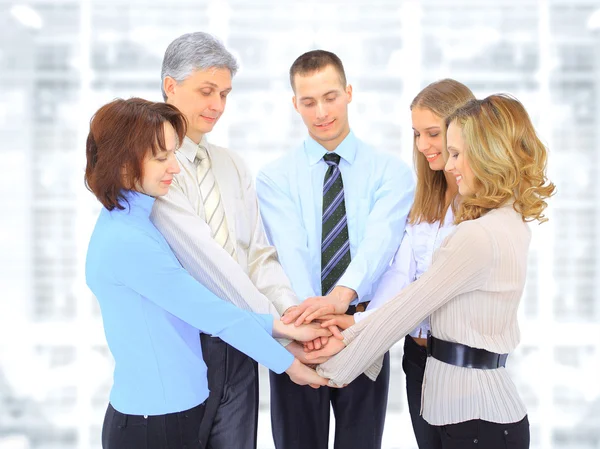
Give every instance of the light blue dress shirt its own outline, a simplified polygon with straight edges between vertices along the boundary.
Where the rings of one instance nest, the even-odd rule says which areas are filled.
[[[199,330],[217,336],[275,372],[282,373],[293,363],[293,356],[271,337],[273,320],[272,315],[259,315],[239,309],[217,297],[183,269],[163,237],[148,219],[155,199],[145,195],[129,191],[123,193],[129,204],[123,211],[102,209],[89,243],[86,264],[86,282],[99,301],[107,342],[115,361],[114,382],[110,395],[110,403],[121,413],[139,415],[159,415],[187,410],[205,401],[208,396],[207,372],[200,345]]]
[[[413,200],[414,182],[412,172],[406,164],[389,153],[374,150],[350,132],[334,152],[341,157],[339,167],[342,175],[352,261],[336,285],[349,287],[357,292],[358,297],[353,303],[368,301],[377,284],[378,279],[388,266],[399,246],[403,235],[407,216]],[[301,299],[321,294],[321,259],[323,180],[328,167],[323,158],[328,151],[309,136],[299,148],[262,168],[257,177],[257,189],[262,217],[269,239],[276,248],[283,267],[290,280],[295,291]]]

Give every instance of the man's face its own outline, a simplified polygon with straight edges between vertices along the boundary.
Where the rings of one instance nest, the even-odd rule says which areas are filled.
[[[206,70],[198,70],[178,84],[172,77],[165,78],[163,87],[167,95],[167,103],[174,105],[184,114],[188,122],[187,136],[191,138],[194,142],[199,143],[203,135],[211,131],[225,109],[227,96],[231,90],[231,72],[225,68],[210,68]]]
[[[329,65],[323,69],[303,76],[296,73],[294,79],[295,95],[293,99],[294,106],[300,115],[310,134],[315,140],[328,150],[332,151],[340,144],[349,133],[348,106],[352,99],[352,89],[350,85],[343,87],[339,74],[333,66]]]

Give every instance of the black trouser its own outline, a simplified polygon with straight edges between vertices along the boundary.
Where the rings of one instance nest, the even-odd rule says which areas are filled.
[[[422,388],[427,356],[427,351],[425,347],[418,345],[412,337],[407,335],[404,342],[404,353],[402,362],[402,366],[406,376],[406,387],[409,411],[415,436],[419,449],[438,449],[442,448],[442,444],[438,429],[425,421],[421,415],[421,404]]]
[[[526,415],[521,421],[507,424],[495,423],[482,420],[472,420],[456,424],[441,426],[437,427],[442,443],[442,449],[528,449],[530,442],[530,432],[528,419]]]
[[[205,443],[206,449],[255,449],[257,445],[258,399],[258,366],[256,362],[246,355],[219,339],[205,334],[200,334],[203,356],[208,369],[208,384],[210,392],[209,397],[206,402],[206,410],[200,431],[200,437]]]
[[[274,441],[276,449],[328,449],[330,404],[333,408],[335,419],[335,449],[380,449],[386,412],[389,383],[389,353],[386,352],[382,370],[375,383],[362,374],[346,387],[341,389],[324,387],[315,390],[307,386],[300,386],[293,383],[285,373],[280,375],[270,372],[271,402],[271,418]]]
[[[118,412],[109,403],[105,416],[102,432],[102,449],[204,449],[203,445],[199,439],[199,429],[204,413],[205,407],[204,403],[191,409],[180,412],[153,416],[129,415]]]

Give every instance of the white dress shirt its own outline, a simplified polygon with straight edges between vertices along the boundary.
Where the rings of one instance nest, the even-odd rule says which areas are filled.
[[[387,301],[397,295],[401,290],[414,281],[420,278],[422,274],[426,272],[430,265],[434,253],[445,239],[455,228],[452,209],[450,206],[445,215],[443,222],[437,221],[433,223],[423,222],[416,224],[407,224],[405,233],[400,247],[395,255],[391,265],[381,278],[377,289],[365,312],[357,312],[354,316],[356,323],[363,319]],[[426,338],[430,325],[429,317],[427,317],[409,334],[416,338]]]
[[[198,184],[196,155],[198,146],[187,136],[176,154],[181,170],[175,177],[167,195],[158,198],[154,205],[151,217],[154,224],[164,236],[185,269],[196,279],[218,296],[243,309],[278,317],[298,301],[278,260],[275,248],[269,245],[263,228],[252,178],[242,160],[230,150],[208,143],[204,137],[202,143],[207,148],[215,178],[219,188],[226,216],[229,234],[234,243],[237,262],[211,237],[211,231],[205,220],[204,206]]]

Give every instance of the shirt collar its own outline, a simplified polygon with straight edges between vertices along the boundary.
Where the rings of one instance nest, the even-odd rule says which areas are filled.
[[[188,137],[186,136],[183,142],[178,151],[186,157],[192,164],[195,160],[198,148],[198,144],[197,144]],[[208,143],[205,135],[204,134],[200,143],[206,148],[210,157],[210,151]]]
[[[128,214],[140,216],[145,218],[149,218],[156,198],[131,190],[122,190],[121,195],[124,200],[120,200],[120,204],[125,207],[123,210],[115,208],[111,211],[111,214]]]
[[[353,164],[356,157],[356,150],[358,143],[357,139],[351,130],[346,137],[333,152],[339,155],[343,159],[350,164]],[[322,145],[317,142],[309,135],[306,139],[304,143],[305,150],[308,157],[309,165],[313,165],[319,162],[328,151]]]

